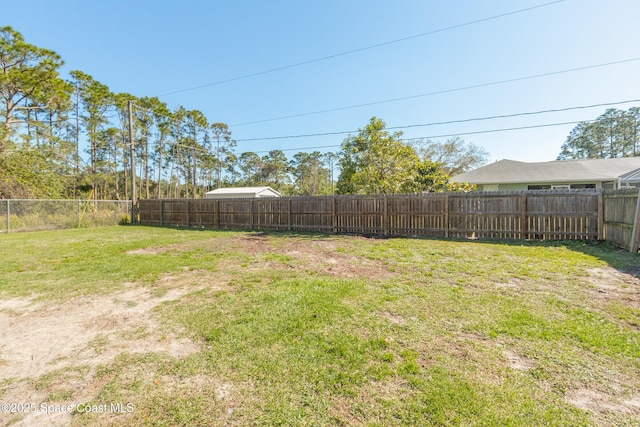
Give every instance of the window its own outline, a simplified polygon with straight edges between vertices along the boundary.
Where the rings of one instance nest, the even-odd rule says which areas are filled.
[[[581,183],[579,184],[566,184],[544,185],[528,185],[528,190],[551,190],[574,189],[596,189],[596,183]]]
[[[587,184],[571,184],[570,187],[572,189],[594,189],[596,188],[596,184],[592,184],[591,183]]]

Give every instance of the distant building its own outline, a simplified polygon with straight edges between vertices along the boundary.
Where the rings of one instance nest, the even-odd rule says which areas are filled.
[[[617,189],[625,187],[640,187],[640,157],[629,157],[625,158],[572,160],[564,160],[545,162],[528,163],[510,160],[502,160],[452,177],[451,182],[465,182],[477,185],[479,191],[501,191],[571,189]]]
[[[221,188],[205,193],[205,198],[210,199],[246,198],[281,197],[281,194],[277,191],[267,186],[261,187],[245,187]]]

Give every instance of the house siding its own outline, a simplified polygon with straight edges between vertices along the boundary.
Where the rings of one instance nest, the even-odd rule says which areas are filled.
[[[537,182],[533,182],[529,183],[515,183],[497,184],[498,188],[496,189],[496,184],[481,184],[477,185],[478,191],[520,191],[528,190],[529,185],[548,185],[552,186],[557,185],[585,184],[585,182],[547,182],[543,183]],[[591,183],[595,183],[597,189],[602,189],[603,187],[603,182],[594,182],[590,182]],[[615,183],[608,182],[609,185],[604,187],[605,188],[614,188]],[[604,183],[605,185],[608,183]]]
[[[471,184],[476,184],[481,191],[511,191],[526,190],[529,185],[557,185],[593,184],[598,189],[615,189],[621,186],[640,185],[640,156],[624,158],[600,159],[566,160],[528,163],[504,159],[468,172],[454,176],[450,179],[455,182],[465,182]]]

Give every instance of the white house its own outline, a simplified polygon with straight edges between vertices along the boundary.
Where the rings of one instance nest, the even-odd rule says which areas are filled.
[[[209,199],[250,198],[280,197],[282,196],[279,192],[267,186],[262,187],[243,187],[221,188],[205,193],[205,198]]]
[[[640,187],[640,157],[629,157],[625,158],[568,160],[530,163],[510,160],[502,160],[452,177],[451,182],[465,182],[477,185],[479,191],[508,191],[558,189],[578,189],[593,188],[616,189],[624,187]]]

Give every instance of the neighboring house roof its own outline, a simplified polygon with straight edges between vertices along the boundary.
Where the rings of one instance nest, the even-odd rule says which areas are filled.
[[[527,183],[593,181],[635,181],[640,180],[640,157],[630,157],[626,158],[575,160],[563,160],[544,162],[529,163],[510,160],[503,160],[451,177],[451,182],[465,182],[477,184]]]
[[[256,197],[280,197],[281,195],[279,192],[267,186],[260,187],[240,187],[220,188],[206,193],[205,198],[213,198],[236,197],[234,198],[244,197],[251,198]]]

